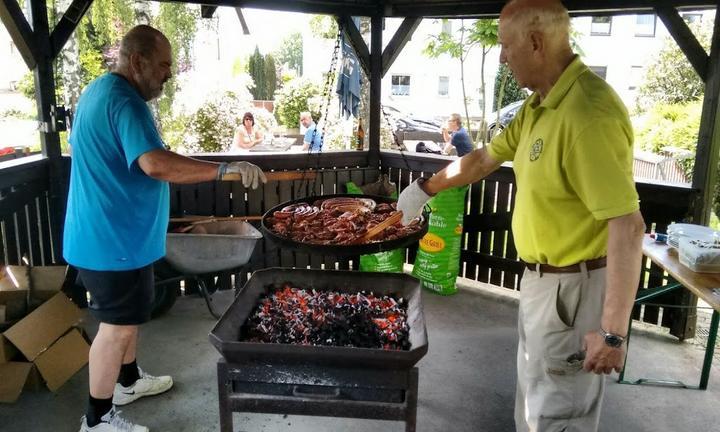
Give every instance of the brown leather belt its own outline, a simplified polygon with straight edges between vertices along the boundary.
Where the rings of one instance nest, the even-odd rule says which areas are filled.
[[[569,266],[557,267],[546,264],[539,264],[539,270],[542,273],[577,273],[581,272],[580,262]],[[585,261],[586,266],[588,271],[599,269],[605,267],[607,263],[606,257],[601,257],[596,259]],[[525,266],[532,271],[537,271],[537,264],[524,262]]]

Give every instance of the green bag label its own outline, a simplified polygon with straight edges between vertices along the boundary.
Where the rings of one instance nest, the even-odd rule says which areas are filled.
[[[462,237],[462,225],[465,207],[465,196],[468,186],[449,189],[439,193],[428,202],[431,210],[428,233],[419,241],[419,247],[412,274],[420,279],[423,287],[442,295],[449,295],[457,292],[456,280],[459,270],[459,261]]]

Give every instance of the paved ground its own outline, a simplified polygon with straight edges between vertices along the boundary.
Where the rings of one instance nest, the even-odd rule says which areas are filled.
[[[514,361],[517,340],[515,326],[517,308],[515,298],[497,294],[501,289],[483,288],[463,287],[455,297],[440,297],[426,292],[424,299],[430,346],[427,356],[419,363],[420,377],[418,432],[448,432],[513,431],[512,411],[515,382]],[[219,431],[215,366],[219,355],[208,341],[207,335],[214,323],[200,298],[180,298],[170,313],[144,326],[140,346],[140,363],[151,373],[172,373],[176,382],[175,388],[166,394],[137,402],[124,408],[128,417],[149,426],[152,431],[193,432]],[[720,419],[720,369],[716,368],[711,375],[709,391],[616,384],[614,376],[607,378],[607,389],[601,427],[605,432],[680,431],[687,432],[716,430]],[[49,431],[58,432],[77,432],[86,401],[87,370],[83,369],[55,394],[46,391],[25,393],[14,405],[0,405],[0,431],[5,432]],[[694,383],[698,380],[703,351],[691,343],[679,343],[666,335],[636,328],[629,355],[628,378],[647,377],[676,377]],[[235,432],[400,432],[405,430],[400,422],[393,422],[256,414],[235,414]],[[92,333],[96,325],[87,323],[88,330]]]

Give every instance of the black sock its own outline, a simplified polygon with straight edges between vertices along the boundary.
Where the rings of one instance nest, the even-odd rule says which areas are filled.
[[[129,387],[133,384],[140,378],[136,360],[134,360],[131,363],[122,365],[118,378],[118,383],[125,387]]]
[[[95,398],[90,395],[89,398],[88,410],[87,411],[86,420],[88,427],[93,427],[100,423],[102,416],[109,412],[112,408],[112,397],[105,399],[99,399]]]

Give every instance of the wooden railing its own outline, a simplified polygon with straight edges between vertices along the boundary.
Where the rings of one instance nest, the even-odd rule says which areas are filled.
[[[376,181],[380,173],[387,173],[401,190],[420,176],[432,175],[452,161],[452,157],[382,151],[380,169],[366,168],[366,152],[328,152],[318,156],[302,154],[254,154],[239,156],[196,155],[207,160],[229,160],[241,158],[257,164],[265,170],[295,170],[299,167],[311,167],[318,174],[313,182],[298,180],[269,183],[256,190],[247,190],[238,182],[211,182],[192,185],[171,185],[171,212],[173,216],[190,215],[239,216],[260,215],[277,204],[301,197],[344,192],[345,183],[352,181],[359,185]],[[518,259],[510,229],[515,189],[514,177],[511,167],[504,166],[486,179],[471,186],[468,194],[463,234],[464,239],[460,263],[460,276],[470,279],[493,284],[515,290],[519,289],[523,268]],[[49,203],[48,162],[40,157],[33,156],[12,162],[5,162],[0,170],[0,237],[2,264],[19,264],[25,261],[35,265],[62,262],[59,245],[53,245],[51,232],[61,229],[52,224],[49,215],[53,210]],[[641,201],[641,210],[649,229],[664,231],[670,222],[685,220],[696,192],[691,189],[670,185],[638,182],[637,186]],[[245,271],[275,266],[293,267],[357,269],[357,257],[320,256],[280,249],[266,239],[256,249]],[[647,322],[669,327],[672,333],[681,338],[690,337],[694,331],[694,317],[685,310],[664,310],[660,320],[660,307],[645,306],[643,310],[636,310],[633,316]],[[692,305],[695,299],[680,291],[657,300],[659,304]],[[234,276],[227,273],[218,278],[221,287],[230,287],[232,279],[238,284],[245,280],[247,272]],[[640,287],[660,285],[665,282],[662,276],[651,275],[646,270]],[[407,262],[414,262],[415,250],[409,249]]]
[[[49,190],[48,161],[40,156],[30,156],[0,164],[0,240],[2,264],[12,264],[49,265],[60,261],[57,245],[52,244],[53,231],[60,228],[51,224]]]

